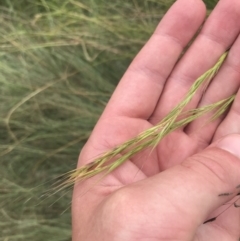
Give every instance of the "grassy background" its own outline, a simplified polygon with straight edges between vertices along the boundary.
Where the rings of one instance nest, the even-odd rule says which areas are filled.
[[[71,198],[71,191],[67,193],[58,193],[46,199],[43,195],[50,187],[51,182],[47,182],[74,168],[80,151],[119,80],[134,56],[150,36],[159,21],[174,0],[119,0],[113,1],[95,0],[2,0],[0,4],[0,135],[0,241],[24,240],[41,241],[39,240],[64,241],[71,240],[70,204]],[[209,9],[213,8],[218,0],[205,1]]]

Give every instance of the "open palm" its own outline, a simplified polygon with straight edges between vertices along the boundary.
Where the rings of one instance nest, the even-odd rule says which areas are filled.
[[[181,169],[192,167],[181,163],[195,154],[201,152],[213,142],[229,134],[240,134],[240,92],[225,119],[222,117],[204,126],[210,116],[205,116],[193,122],[187,126],[168,135],[151,153],[144,151],[125,163],[99,183],[93,185],[99,177],[92,178],[75,187],[73,199],[73,240],[80,240],[174,240],[193,240],[186,238],[191,237],[195,240],[237,240],[240,235],[240,216],[236,209],[232,208],[213,223],[201,225],[206,219],[206,211],[201,212],[201,205],[208,206],[207,202],[216,197],[218,203],[207,207],[210,211],[219,206],[227,200],[218,197],[219,189],[213,185],[212,192],[201,198],[201,194],[198,189],[203,192],[206,184],[209,180],[203,176],[195,181],[195,176],[185,178]],[[178,61],[182,52],[201,26],[205,18],[205,6],[201,0],[178,0],[171,8],[162,20],[151,38],[135,59],[120,82],[91,136],[81,153],[79,161],[79,166],[86,164],[95,157],[133,137],[157,123],[174,107],[181,101],[194,81],[209,68],[213,66],[221,55],[232,46],[229,54],[223,66],[204,94],[199,90],[186,109],[191,109],[210,104],[228,97],[238,91],[240,84],[240,26],[240,0],[220,0],[217,6],[203,26],[198,36],[182,58]],[[194,182],[202,182],[194,194],[199,200],[192,208],[188,196]],[[161,200],[162,209],[155,211],[154,200]],[[205,164],[200,161],[199,169],[194,172],[200,172]],[[192,220],[192,213],[198,213],[198,220]],[[227,154],[223,152],[218,159],[223,161]],[[194,235],[191,233],[194,226],[199,226]],[[206,153],[205,159],[212,159]],[[83,190],[88,190],[85,196]],[[139,193],[139,189],[145,190]]]

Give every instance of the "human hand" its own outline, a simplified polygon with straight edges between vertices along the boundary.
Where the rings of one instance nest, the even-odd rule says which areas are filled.
[[[232,195],[219,197],[219,194],[234,191],[240,182],[240,119],[240,93],[238,93],[234,103],[226,117],[222,117],[202,127],[202,123],[207,120],[207,116],[193,122],[187,126],[170,134],[150,153],[144,152],[129,160],[99,183],[95,183],[99,177],[95,177],[75,186],[74,191],[72,208],[73,222],[73,241],[96,241],[122,241],[201,240],[238,240],[240,233],[240,215],[239,210],[233,207],[223,214],[214,222],[203,224],[208,218],[215,216],[212,212],[231,199]],[[219,57],[232,45],[229,54],[223,66],[206,91],[203,97],[200,90],[186,109],[191,109],[216,102],[237,92],[240,85],[240,40],[238,36],[240,29],[240,0],[221,0],[204,25],[200,33],[182,59],[177,63],[180,55],[184,48],[195,34],[205,19],[205,6],[201,0],[177,0],[162,20],[151,38],[135,59],[120,82],[87,143],[80,154],[79,166],[86,164],[97,156],[146,130],[154,125],[182,100],[195,79],[215,64]],[[88,190],[85,196],[83,190]]]

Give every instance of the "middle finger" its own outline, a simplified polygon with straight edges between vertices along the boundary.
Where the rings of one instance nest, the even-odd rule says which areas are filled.
[[[236,93],[239,88],[240,84],[240,58],[239,60],[240,52],[240,35],[231,48],[231,49],[225,62],[220,70],[218,74],[214,79],[199,104],[199,107],[205,106],[227,98],[232,95]],[[213,136],[217,129],[224,117],[222,116],[213,121],[209,122],[214,113],[212,112],[190,123],[184,131],[190,136],[198,142],[200,149],[204,148],[209,144],[213,137]],[[240,129],[240,123],[233,118],[230,118],[234,124],[235,122],[238,130]],[[232,115],[230,110],[226,118],[228,119]],[[230,134],[230,128],[227,128],[226,134]],[[236,99],[234,104],[238,104],[239,99]]]

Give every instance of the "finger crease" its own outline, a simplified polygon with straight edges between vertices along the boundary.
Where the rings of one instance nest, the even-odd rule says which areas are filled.
[[[198,36],[200,36],[208,40],[209,40],[215,44],[218,44],[222,49],[223,47],[223,51],[230,45],[221,38],[216,36],[216,35],[208,33],[200,33],[200,35]]]
[[[152,35],[158,38],[164,38],[175,43],[176,44],[182,49],[185,47],[185,44],[178,38],[172,35],[162,32],[156,32]]]

